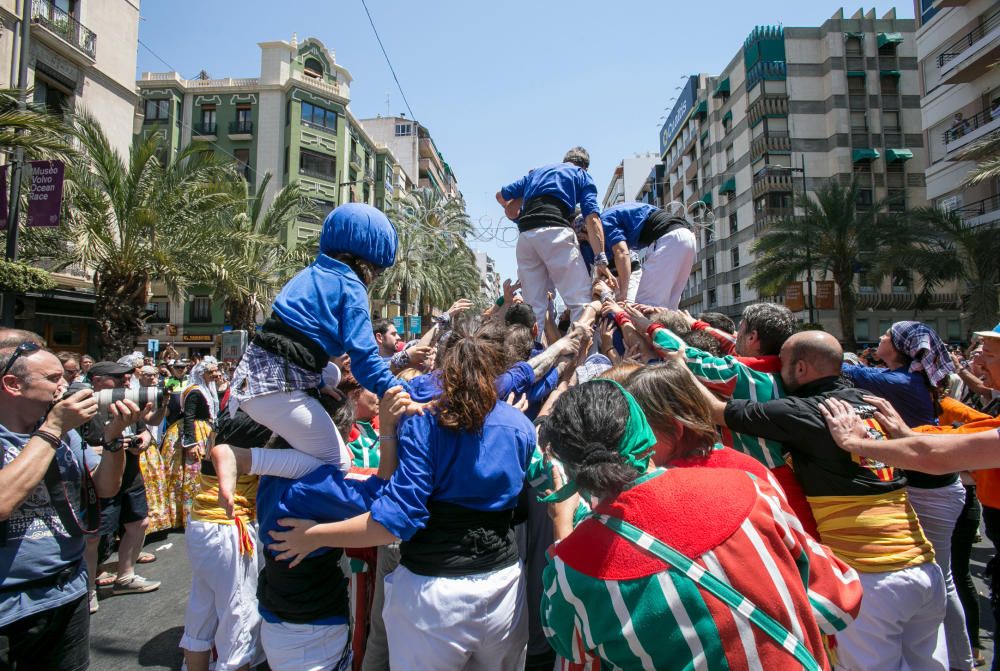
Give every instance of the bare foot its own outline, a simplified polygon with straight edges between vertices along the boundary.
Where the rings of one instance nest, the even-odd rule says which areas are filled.
[[[226,444],[219,444],[212,447],[210,454],[218,479],[218,502],[231,520],[234,516],[234,494],[238,476],[236,456],[232,447]]]

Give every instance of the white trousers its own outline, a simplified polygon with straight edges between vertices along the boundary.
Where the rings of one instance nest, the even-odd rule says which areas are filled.
[[[301,478],[322,464],[339,464],[344,473],[350,468],[351,455],[331,418],[319,401],[302,390],[289,392],[278,392],[255,397],[241,402],[240,406],[254,421],[267,427],[287,441],[295,449],[291,450],[252,449],[252,474],[277,476],[292,479]]]
[[[250,556],[240,555],[238,534],[236,526],[189,520],[185,532],[185,541],[192,572],[192,582],[184,622],[184,633],[179,647],[192,652],[210,651],[214,645],[218,655],[216,671],[232,671],[255,661],[258,655],[260,618],[257,608],[256,594],[259,568],[258,540],[255,525],[250,525],[249,530],[253,538],[255,549]]]
[[[329,625],[297,624],[286,622],[269,622],[265,620],[261,625],[261,642],[265,651],[268,665],[272,671],[348,671],[351,667],[352,655],[349,645],[349,628],[347,624]]]
[[[636,302],[647,305],[677,309],[684,288],[689,278],[694,262],[696,251],[696,240],[693,232],[686,228],[680,228],[669,232],[658,239],[645,250],[642,279],[635,297]]]
[[[919,519],[926,536],[934,547],[936,563],[940,566],[945,580],[946,594],[946,610],[944,621],[947,648],[950,667],[954,669],[971,669],[973,665],[972,651],[967,632],[965,613],[952,577],[951,564],[951,541],[956,522],[964,507],[965,501],[965,489],[960,480],[948,486],[930,489],[907,487],[908,497]]]
[[[897,571],[877,573],[858,573],[864,592],[859,614],[853,623],[837,635],[838,669],[842,671],[948,671],[948,659],[944,635],[945,592],[943,575],[937,564],[931,562]]]
[[[401,566],[386,577],[383,615],[388,638],[392,671],[520,671],[524,666],[528,636],[528,618],[525,608],[525,590],[521,564],[486,573],[459,577],[431,577],[418,575]]]
[[[544,332],[544,316],[547,305],[547,293],[553,285],[570,311],[572,320],[577,321],[591,298],[592,284],[579,249],[579,244],[572,228],[555,226],[539,228],[519,233],[516,249],[518,278],[521,282],[524,299],[534,310],[540,333]]]

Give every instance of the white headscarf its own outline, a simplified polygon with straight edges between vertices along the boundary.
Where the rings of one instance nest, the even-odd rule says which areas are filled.
[[[219,409],[219,402],[215,380],[207,384],[204,377],[207,366],[218,368],[218,362],[213,356],[205,356],[197,365],[193,367],[188,376],[189,384],[185,389],[185,392],[194,387],[198,388],[208,403],[211,419],[214,421],[217,417]]]

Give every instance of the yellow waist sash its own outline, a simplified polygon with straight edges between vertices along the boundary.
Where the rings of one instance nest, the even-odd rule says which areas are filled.
[[[194,497],[191,512],[191,519],[197,521],[236,526],[239,536],[241,553],[247,555],[253,552],[253,542],[247,525],[255,520],[255,505],[258,481],[258,476],[243,475],[238,477],[234,497],[234,519],[228,518],[218,502],[218,478],[201,473],[198,493]]]
[[[815,517],[822,542],[831,548],[840,559],[859,572],[889,572],[934,561],[933,547],[924,534],[916,514],[909,502],[905,488],[884,494],[863,496],[834,496],[806,497]]]

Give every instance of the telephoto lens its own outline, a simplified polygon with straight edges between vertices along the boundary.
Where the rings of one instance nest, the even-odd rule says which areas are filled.
[[[115,402],[125,400],[133,401],[141,410],[148,403],[152,403],[154,409],[161,408],[168,399],[159,386],[151,387],[129,388],[120,388],[106,389],[95,392],[98,403],[100,415],[107,414],[108,408]]]
[[[75,381],[66,388],[62,398],[65,399],[82,390],[88,389],[92,389],[92,386],[86,382],[82,381]]]

